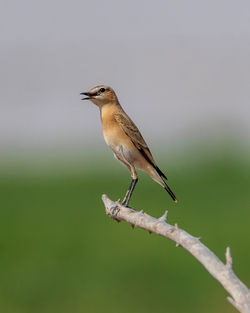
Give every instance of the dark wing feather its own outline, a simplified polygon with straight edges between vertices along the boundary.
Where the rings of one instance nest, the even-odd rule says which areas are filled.
[[[152,155],[145,141],[140,132],[132,120],[127,116],[125,112],[120,112],[122,113],[117,113],[115,114],[115,118],[118,123],[122,129],[131,140],[135,146],[140,152],[147,161],[153,166],[160,176],[164,177],[166,180],[167,178],[165,175],[156,165]]]

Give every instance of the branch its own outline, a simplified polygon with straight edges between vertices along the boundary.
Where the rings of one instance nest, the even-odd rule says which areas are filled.
[[[207,270],[212,276],[220,282],[220,283],[231,296],[226,299],[241,313],[250,313],[250,291],[238,278],[233,271],[232,264],[233,264],[229,246],[226,250],[226,264],[222,263],[218,257],[213,252],[200,242],[200,238],[195,237],[183,230],[179,228],[177,224],[171,225],[167,223],[168,211],[165,212],[163,216],[157,219],[147,214],[142,210],[139,212],[131,208],[124,207],[118,201],[114,202],[104,195],[102,197],[106,209],[106,213],[112,218],[118,221],[125,221],[129,223],[134,227],[137,226],[148,231],[150,233],[154,233],[169,239],[175,242],[177,246],[181,246],[193,255]]]

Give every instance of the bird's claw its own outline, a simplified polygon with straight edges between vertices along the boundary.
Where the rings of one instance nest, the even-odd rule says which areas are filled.
[[[119,205],[115,206],[111,208],[110,207],[110,212],[112,216],[117,216],[118,212],[119,214],[120,208],[117,206]]]
[[[128,205],[126,201],[124,201],[121,203],[123,205],[121,206],[128,207]]]

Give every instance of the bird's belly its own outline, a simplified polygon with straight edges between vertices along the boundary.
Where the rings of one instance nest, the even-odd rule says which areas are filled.
[[[123,163],[125,163],[123,161],[130,164],[130,165],[134,165],[134,162],[136,159],[137,150],[136,150],[134,145],[129,139],[126,135],[121,136],[117,136],[117,134],[109,133],[104,133],[104,137],[105,141],[107,144],[112,150],[116,158]]]
[[[106,133],[102,134],[104,135],[104,139],[107,145],[115,152],[117,149],[118,151],[119,146],[119,142],[116,137],[111,134],[111,135]]]

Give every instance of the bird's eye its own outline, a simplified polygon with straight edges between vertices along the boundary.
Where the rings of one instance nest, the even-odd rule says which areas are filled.
[[[102,93],[105,92],[106,89],[104,88],[100,88],[100,90],[98,90]]]

